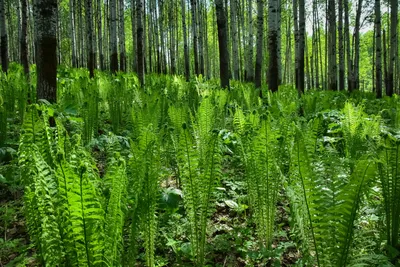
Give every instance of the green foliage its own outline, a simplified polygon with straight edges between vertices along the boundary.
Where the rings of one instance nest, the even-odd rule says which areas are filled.
[[[346,159],[340,158],[338,153],[328,144],[322,142],[320,133],[321,119],[315,119],[304,125],[297,127],[296,139],[293,149],[293,155],[291,175],[292,175],[292,183],[289,187],[289,196],[293,205],[293,210],[299,234],[305,242],[304,249],[314,255],[319,266],[345,266],[348,262],[354,231],[354,224],[364,194],[368,191],[371,181],[376,174],[376,167],[374,161],[366,156],[360,157],[351,169]]]
[[[220,140],[218,135],[218,131],[214,129],[215,125],[215,110],[210,97],[205,97],[202,101],[191,126],[193,131],[190,131],[190,123],[179,115],[186,112],[171,108],[170,111],[171,120],[177,123],[183,122],[182,124],[174,125],[177,130],[173,139],[176,148],[179,173],[182,183],[185,207],[191,226],[191,245],[192,253],[196,266],[203,266],[205,259],[206,236],[208,220],[212,207],[213,192],[220,179],[221,173],[221,163]]]

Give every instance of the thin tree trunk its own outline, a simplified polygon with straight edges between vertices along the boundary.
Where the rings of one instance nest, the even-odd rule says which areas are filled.
[[[196,28],[197,24],[197,0],[190,0],[191,6],[192,28],[193,46],[194,56],[194,60],[195,74],[198,75],[200,74],[199,65],[198,45],[198,29]]]
[[[189,54],[187,37],[186,22],[186,13],[185,15],[186,10],[185,1],[187,0],[181,0],[182,18],[182,27],[184,43],[184,59],[185,73],[186,81],[189,81],[190,77],[190,67]]]
[[[394,91],[395,77],[394,73],[398,55],[397,35],[398,19],[398,0],[391,0],[390,27],[390,51],[389,62],[388,77],[386,95],[391,96],[393,95]],[[395,240],[392,241],[392,246],[395,246],[397,243],[397,238],[395,243]]]
[[[263,7],[264,5],[263,0],[257,0],[257,41],[256,54],[255,75],[255,87],[257,88],[261,88],[261,73],[262,69],[263,51],[263,42],[264,20],[264,12]]]
[[[352,87],[352,70],[353,66],[351,54],[350,52],[351,48],[350,38],[349,17],[349,5],[348,0],[344,0],[344,10],[345,26],[344,30],[345,40],[346,51],[347,67],[347,75],[348,91],[351,92],[353,88]]]
[[[298,89],[300,94],[304,93],[305,87],[305,64],[304,60],[305,48],[306,43],[305,42],[305,34],[306,36],[305,27],[305,0],[299,0],[299,49],[298,54],[299,52],[298,67],[299,67],[298,72]]]
[[[143,18],[144,14],[143,13],[144,7],[143,0],[136,0],[137,6],[136,5],[137,23],[137,72],[141,86],[144,87],[145,85],[145,75],[144,48],[144,35]]]
[[[246,60],[247,58],[246,65],[246,81],[250,82],[254,81],[254,71],[253,58],[254,54],[253,49],[253,27],[252,6],[252,0],[248,0],[248,8],[247,12],[248,26],[247,47],[247,53]]]
[[[5,6],[5,1],[7,0],[0,0],[0,34],[1,42],[0,40],[1,49],[2,71],[6,73],[8,70],[8,60],[9,62],[8,53],[8,42],[7,27],[6,23]]]
[[[56,103],[57,99],[57,86],[56,82],[57,70],[57,57],[56,53],[57,43],[56,37],[57,23],[57,18],[56,14],[57,10],[57,0],[36,0],[35,2],[37,33],[37,88],[37,99],[45,99],[51,103]]]
[[[299,73],[299,63],[300,55],[299,51],[300,41],[299,29],[298,16],[298,0],[293,0],[293,13],[294,29],[295,49],[295,85],[299,93],[300,94],[304,92],[305,91],[300,90],[299,81],[300,80]]]
[[[116,73],[118,70],[118,55],[117,36],[117,17],[116,13],[117,5],[117,0],[110,0],[110,52],[110,69],[112,73]]]
[[[204,37],[204,24],[203,19],[202,12],[204,8],[204,4],[203,4],[202,0],[197,0],[199,1],[198,5],[197,14],[197,20],[196,20],[198,32],[198,41],[199,61],[199,73],[204,76],[205,72],[204,55],[204,41],[203,43]]]
[[[336,51],[336,19],[335,4],[335,0],[329,0],[328,5],[328,12],[329,30],[328,47],[329,47],[328,51],[329,51],[328,63],[329,73],[329,80],[328,89],[336,91],[337,89],[337,74]]]
[[[174,14],[175,10],[174,8],[175,6],[175,2],[172,2],[170,7],[169,8],[169,14],[168,12],[169,20],[169,25],[170,41],[171,39],[170,46],[170,60],[171,64],[170,73],[174,75],[175,73],[176,75],[176,38],[175,31],[176,27],[175,20],[175,15],[177,14]]]
[[[363,1],[359,0],[358,3],[356,15],[355,25],[354,32],[354,55],[352,73],[351,77],[351,81],[352,85],[351,86],[351,90],[358,90],[360,82],[359,81],[359,64],[360,44],[360,21],[361,17],[362,5]]]
[[[124,20],[125,22],[124,11],[124,0],[120,0],[119,3],[119,41],[120,61],[120,71],[126,72],[126,60],[125,41],[125,27]]]
[[[102,22],[102,11],[101,6],[102,2],[101,0],[97,0],[97,26],[98,44],[99,58],[100,68],[103,72],[105,69],[104,61],[103,46],[103,41]]]
[[[230,88],[229,81],[229,57],[227,39],[227,26],[226,11],[224,7],[223,0],[215,0],[216,10],[217,23],[218,31],[219,55],[220,59],[220,79],[222,88]]]
[[[85,0],[85,4],[86,4],[85,8],[86,16],[86,29],[87,39],[86,43],[87,47],[87,53],[88,55],[87,60],[87,64],[89,71],[90,75],[90,79],[94,77],[94,67],[95,69],[94,63],[94,59],[95,55],[93,47],[93,41],[94,37],[93,30],[93,17],[92,0]]]
[[[339,44],[338,42],[339,48],[339,90],[344,90],[345,88],[345,66],[344,45],[343,24],[343,0],[339,0],[338,3],[339,17],[338,26]]]
[[[75,0],[69,0],[69,5],[70,25],[70,29],[71,49],[71,66],[77,68],[78,66],[77,59],[76,40],[75,21],[75,14],[74,16],[75,10]]]
[[[377,99],[382,97],[382,60],[381,55],[382,51],[381,42],[381,11],[380,0],[375,0],[375,47],[376,51],[375,60],[375,85]]]
[[[131,18],[132,30],[133,48],[133,62],[132,67],[133,65],[133,70],[136,71],[137,69],[137,57],[136,59],[137,52],[136,54],[137,48],[137,29],[136,22],[137,24],[136,13],[136,0],[131,0]]]
[[[27,32],[28,15],[27,12],[28,12],[27,5],[27,0],[21,0],[21,15],[22,19],[20,39],[20,60],[23,66],[26,77],[29,81],[29,68],[28,53]]]
[[[233,75],[233,79],[239,80],[239,50],[238,46],[239,42],[238,37],[237,16],[237,0],[231,0],[230,11],[231,9],[231,26],[232,46],[232,61]]]
[[[279,72],[278,68],[279,68],[277,60],[278,58],[278,41],[277,43],[278,35],[278,22],[279,22],[278,18],[279,14],[278,10],[279,6],[279,0],[269,0],[268,17],[268,44],[269,56],[268,79],[268,89],[275,93],[278,89],[279,83]]]

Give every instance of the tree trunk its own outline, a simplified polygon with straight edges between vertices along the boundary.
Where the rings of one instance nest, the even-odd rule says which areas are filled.
[[[218,31],[219,55],[220,59],[220,79],[222,88],[230,88],[229,81],[229,57],[227,39],[227,32],[226,11],[224,7],[223,0],[215,0],[216,10],[217,23]]]
[[[329,78],[328,85],[328,89],[336,91],[337,89],[337,77],[336,48],[336,19],[335,4],[335,0],[329,0],[328,5],[328,21],[329,31],[328,36],[329,34],[328,41],[328,66],[329,72],[328,74]]]
[[[116,73],[118,70],[118,55],[117,36],[117,17],[116,13],[117,5],[117,0],[110,0],[110,69],[112,73]]]
[[[78,30],[79,28],[78,38],[80,43],[79,50],[79,58],[80,56],[79,62],[79,66],[82,67],[84,66],[85,59],[85,55],[84,50],[85,52],[84,45],[84,27],[82,15],[82,0],[78,0],[78,23],[79,25]]]
[[[386,95],[391,96],[392,96],[394,92],[395,76],[394,74],[395,70],[395,65],[397,61],[398,53],[397,37],[398,17],[398,0],[391,0],[391,8],[390,21],[391,19],[390,26],[390,53],[389,60],[388,79],[387,84]]]
[[[95,55],[93,47],[93,41],[94,37],[93,30],[93,17],[92,0],[85,0],[86,23],[86,27],[87,41],[86,39],[87,53],[88,57],[87,58],[87,64],[89,71],[90,75],[90,79],[94,77],[94,67],[95,69],[94,63],[94,59]]]
[[[278,58],[278,27],[279,29],[278,22],[279,22],[278,18],[279,14],[278,10],[279,6],[279,0],[269,0],[268,17],[268,44],[269,56],[268,79],[268,89],[275,93],[278,89],[279,83],[279,69],[277,60]]]
[[[360,25],[362,6],[363,1],[359,0],[358,2],[356,16],[354,32],[354,57],[352,61],[353,63],[351,77],[351,91],[360,89],[359,88],[359,64],[360,44]]]
[[[298,0],[293,0],[293,14],[294,28],[295,52],[295,85],[300,95],[302,92],[303,91],[299,90],[299,79],[300,81],[299,72],[299,48],[300,44],[299,37],[299,32],[298,13]]]
[[[246,81],[250,82],[254,81],[254,71],[253,58],[254,54],[253,49],[253,27],[252,6],[252,0],[248,0],[248,8],[247,13],[248,13],[247,17],[248,21],[248,26],[247,47],[247,53],[246,60],[247,58],[246,65]]]
[[[8,70],[8,59],[9,61],[8,54],[8,40],[6,20],[5,9],[5,4],[6,0],[0,0],[0,34],[1,42],[0,40],[1,52],[1,57],[2,71],[6,73]]]
[[[186,81],[189,81],[190,77],[190,67],[189,54],[187,37],[186,22],[186,13],[185,15],[186,10],[185,1],[187,0],[181,0],[182,18],[182,27],[184,43],[184,57],[185,75]]]
[[[375,81],[376,97],[381,99],[382,95],[382,73],[381,44],[381,11],[380,0],[375,0],[375,47],[376,51],[375,66]]]
[[[344,44],[343,23],[343,0],[339,0],[338,3],[339,16],[338,27],[339,43],[338,41],[339,49],[339,90],[344,90],[345,88],[345,63],[344,48]]]
[[[231,0],[231,7],[230,5],[231,13],[231,26],[232,46],[232,61],[233,75],[233,79],[239,80],[239,57],[238,46],[239,42],[238,37],[237,16],[237,0]]]
[[[126,59],[125,40],[125,27],[124,23],[125,19],[124,14],[124,0],[120,0],[119,3],[119,39],[120,59],[120,71],[126,72]]]
[[[137,41],[136,39],[137,45],[137,72],[140,83],[143,88],[145,85],[145,78],[144,74],[145,70],[144,53],[144,32],[143,21],[144,11],[143,0],[136,0],[137,28]]]
[[[257,41],[256,54],[255,75],[255,87],[257,88],[261,88],[261,73],[262,69],[263,51],[263,39],[264,23],[264,19],[263,0],[257,0]]]
[[[170,8],[169,6],[169,11],[168,15],[169,19],[169,23],[170,43],[170,65],[171,65],[170,69],[170,73],[174,75],[175,73],[176,75],[176,41],[175,28],[176,30],[175,18],[176,14],[174,14],[175,10],[174,8],[175,6],[175,2],[172,2]]]
[[[102,14],[101,5],[102,1],[100,0],[96,0],[98,1],[97,4],[97,25],[98,33],[97,31],[98,37],[98,42],[99,58],[100,68],[103,72],[105,69],[104,61],[103,46],[103,42],[102,23]]]
[[[199,62],[199,73],[204,76],[205,72],[204,55],[204,41],[203,43],[204,37],[204,24],[203,19],[202,12],[204,8],[204,5],[201,0],[199,0],[197,12],[197,19],[198,39]]]
[[[298,89],[299,93],[304,93],[305,87],[305,64],[304,60],[305,52],[305,34],[306,36],[305,27],[305,0],[299,0],[299,49],[298,54],[299,52],[298,67]]]
[[[75,0],[69,0],[69,5],[70,25],[70,29],[71,49],[71,63],[72,67],[77,68],[78,66],[77,59],[76,40],[75,21]]]
[[[56,82],[57,70],[57,61],[56,50],[57,42],[56,38],[57,22],[56,11],[57,13],[57,0],[35,0],[35,7],[36,12],[37,36],[37,99],[45,99],[51,103],[56,103],[57,99],[57,86]]]
[[[136,54],[137,48],[137,35],[136,37],[137,32],[136,21],[137,23],[136,14],[136,0],[131,0],[131,20],[132,26],[133,52],[133,70],[137,70],[137,61],[136,57],[137,53]]]
[[[194,60],[195,74],[198,75],[199,75],[200,71],[199,70],[199,65],[198,46],[198,29],[196,28],[197,24],[197,0],[190,0],[191,6],[192,30],[193,42]]]
[[[21,12],[22,22],[21,26],[20,43],[20,60],[23,66],[26,77],[29,81],[29,69],[28,52],[27,31],[28,14],[26,13],[28,12],[27,5],[27,0],[21,0]]]

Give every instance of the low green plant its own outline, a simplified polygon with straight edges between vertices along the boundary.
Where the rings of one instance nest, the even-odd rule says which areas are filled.
[[[173,140],[176,148],[179,173],[183,188],[185,209],[191,226],[191,232],[190,241],[193,259],[196,266],[204,266],[205,262],[207,228],[208,220],[213,207],[212,201],[214,189],[218,183],[221,176],[221,161],[220,138],[217,130],[214,129],[215,125],[215,109],[209,97],[205,97],[202,101],[196,115],[191,125],[185,118],[185,111],[170,112],[171,120],[176,123],[183,123],[179,125],[173,125],[177,128]],[[191,132],[189,126],[193,127]]]

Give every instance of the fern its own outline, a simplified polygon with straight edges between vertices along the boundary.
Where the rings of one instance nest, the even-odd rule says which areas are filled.
[[[187,122],[183,122],[182,127],[178,132],[180,134],[174,139],[177,153],[178,166],[183,188],[185,208],[191,225],[191,240],[192,252],[196,266],[203,266],[205,259],[206,234],[208,218],[212,209],[211,202],[213,198],[213,191],[217,184],[221,175],[221,161],[220,142],[218,132],[214,130],[214,109],[210,98],[204,98],[199,108],[197,115],[193,120],[193,129],[194,135],[191,134]],[[180,126],[175,125],[175,128]]]
[[[400,148],[398,137],[388,133],[383,140],[382,149],[379,155],[378,162],[380,178],[382,188],[382,192],[384,200],[384,205],[386,216],[386,237],[388,245],[395,248],[398,247],[399,241],[400,213],[400,201],[399,197],[400,191],[400,174],[399,170],[400,162],[399,158]]]
[[[317,119],[310,122],[308,126],[297,129],[296,138],[293,153],[291,176],[292,174],[292,183],[289,188],[291,201],[294,205],[294,216],[298,227],[302,228],[298,232],[306,242],[304,247],[311,255],[315,255],[318,266],[345,266],[348,261],[353,235],[354,224],[363,195],[369,190],[370,182],[376,174],[376,167],[373,161],[365,156],[357,160],[353,166],[340,158],[338,153],[328,145],[322,146],[319,130],[320,121]]]
[[[154,254],[155,246],[156,224],[156,217],[157,203],[160,161],[160,153],[158,139],[151,124],[138,129],[140,133],[138,139],[131,144],[132,150],[132,157],[129,162],[128,171],[130,177],[129,182],[129,202],[132,204],[130,212],[131,216],[131,233],[130,240],[131,244],[129,250],[130,257],[134,257],[136,240],[138,233],[138,229],[142,230],[145,243],[146,261],[146,266],[155,266],[155,258]]]
[[[248,148],[244,149],[243,156],[245,163],[246,176],[248,187],[250,202],[254,212],[255,221],[257,225],[257,230],[259,238],[262,244],[267,247],[271,245],[273,234],[276,209],[276,204],[280,181],[282,180],[282,176],[278,167],[276,160],[276,156],[278,147],[277,140],[277,132],[272,130],[270,118],[269,116],[261,122],[261,126]]]

